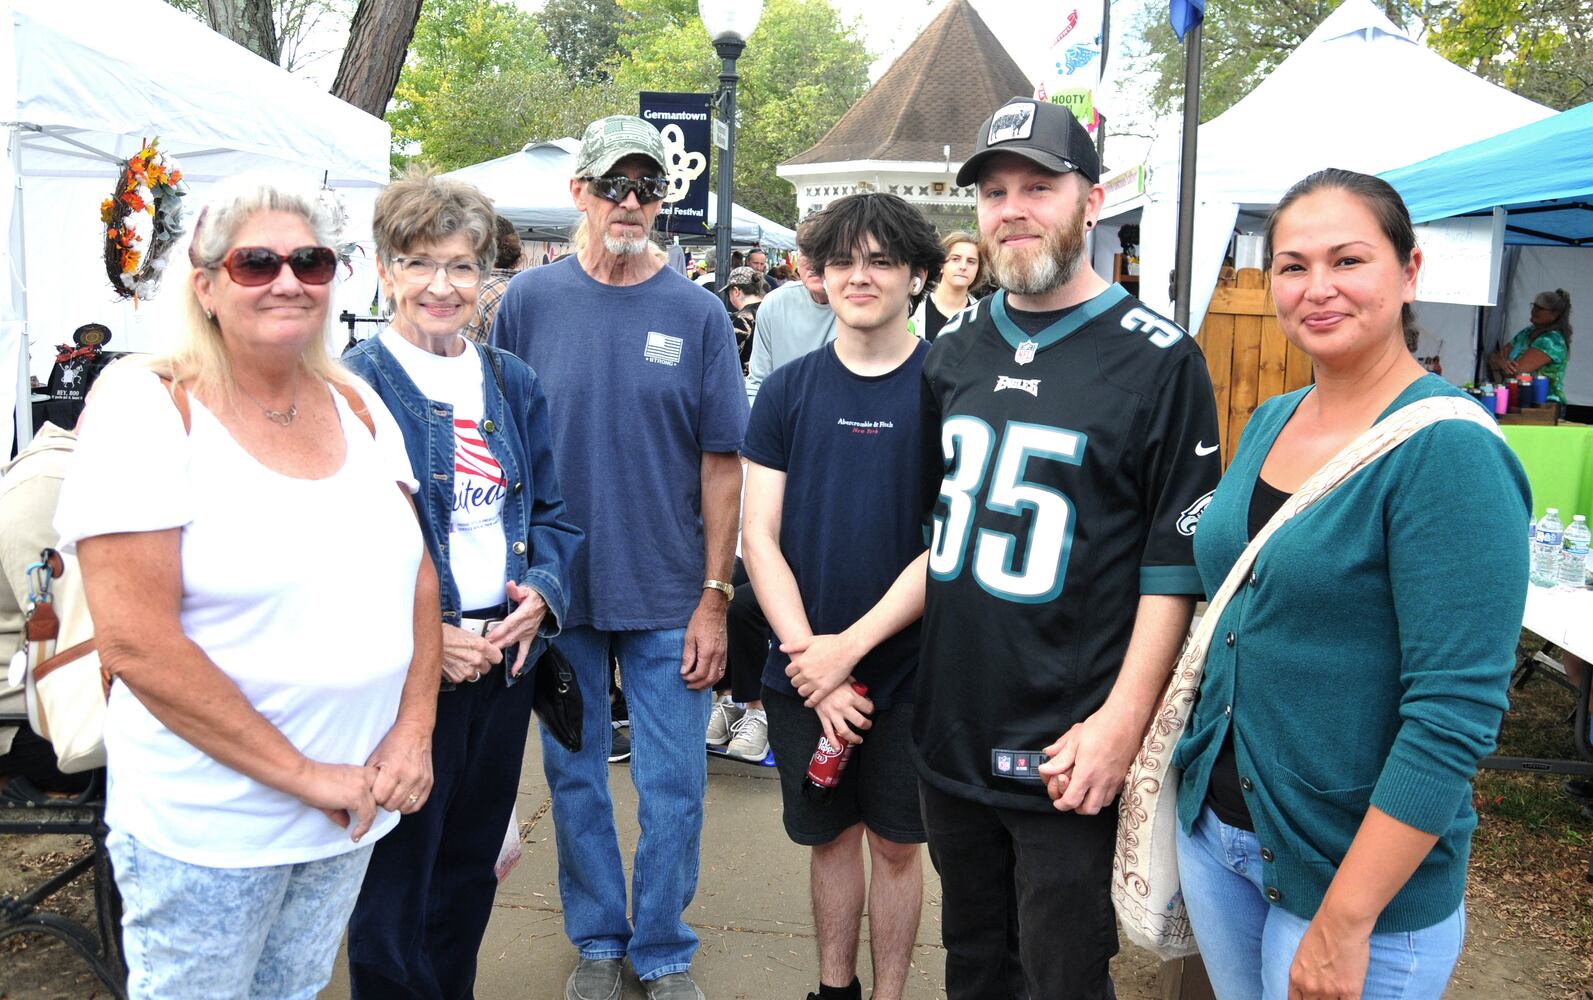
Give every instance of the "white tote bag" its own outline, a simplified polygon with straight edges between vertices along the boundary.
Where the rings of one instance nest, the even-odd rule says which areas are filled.
[[[1352,476],[1429,424],[1448,419],[1463,419],[1483,426],[1503,438],[1493,419],[1471,400],[1445,396],[1410,403],[1357,437],[1295,492],[1246,547],[1213,598],[1176,664],[1120,796],[1117,838],[1110,893],[1124,933],[1134,943],[1168,960],[1194,955],[1198,949],[1179,886],[1176,844],[1178,770],[1171,765],[1172,755],[1188,721],[1199,686],[1208,649],[1225,606],[1245,580],[1262,546],[1289,518],[1315,504]]]
[[[25,695],[30,727],[53,746],[60,771],[73,774],[105,766],[103,734],[110,677],[102,668],[94,643],[93,631],[77,561],[46,548],[34,576],[34,596],[26,624],[26,650]]]

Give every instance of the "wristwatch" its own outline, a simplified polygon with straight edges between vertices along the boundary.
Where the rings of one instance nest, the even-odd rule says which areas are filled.
[[[731,584],[723,581],[712,579],[708,579],[703,582],[703,590],[711,589],[721,592],[725,597],[728,603],[734,600],[735,587]]]

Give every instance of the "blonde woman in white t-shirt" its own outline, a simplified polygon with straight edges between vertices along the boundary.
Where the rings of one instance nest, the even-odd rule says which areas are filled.
[[[324,986],[375,841],[425,802],[432,786],[430,744],[440,664],[438,582],[406,494],[416,488],[398,428],[378,398],[341,371],[326,353],[336,223],[313,189],[253,178],[223,186],[195,222],[187,282],[167,292],[185,300],[178,349],[146,366],[123,363],[102,379],[83,419],[76,463],[63,489],[55,526],[79,556],[102,661],[114,676],[107,721],[109,846],[125,907],[123,938],[130,998],[308,997]]]

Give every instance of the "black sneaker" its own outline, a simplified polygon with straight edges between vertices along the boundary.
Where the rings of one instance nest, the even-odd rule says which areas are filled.
[[[608,758],[609,763],[622,763],[629,760],[632,753],[631,738],[629,732],[628,722],[612,722],[611,748]]]
[[[1584,805],[1593,805],[1593,779],[1572,778],[1565,781],[1562,785],[1562,790],[1569,796]]]

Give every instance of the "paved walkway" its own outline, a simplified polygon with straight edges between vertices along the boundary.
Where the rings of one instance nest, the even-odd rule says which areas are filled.
[[[699,892],[685,917],[703,941],[692,971],[709,1000],[802,1000],[817,984],[817,962],[808,892],[807,852],[787,841],[780,820],[780,797],[773,770],[711,759]],[[533,734],[522,775],[518,811],[525,834],[524,858],[500,889],[481,953],[476,993],[478,1000],[560,1000],[576,954],[563,935],[549,797],[541,766],[539,742]],[[1527,970],[1551,957],[1526,946],[1483,912],[1472,912],[1465,955],[1446,995],[1451,1000],[1501,1000],[1541,996]],[[924,902],[906,997],[913,1000],[944,998],[944,953],[940,945],[940,886],[926,855]],[[1112,969],[1121,1000],[1162,1000],[1155,958],[1125,944]],[[635,817],[636,796],[625,765],[610,768],[623,856],[631,858],[638,833]],[[340,954],[338,967],[321,1000],[348,1000],[346,971]],[[628,972],[624,1000],[645,1000],[640,983]],[[869,980],[865,918],[859,975],[866,987]]]
[[[808,892],[807,852],[787,840],[780,819],[780,796],[773,770],[711,759],[699,890],[685,918],[703,940],[692,973],[710,1000],[800,1000],[817,987],[817,962]],[[576,955],[563,935],[552,824],[538,741],[534,735],[525,760],[518,805],[522,826],[530,822],[523,859],[501,887],[481,953],[476,993],[479,1000],[559,1000]],[[944,996],[944,953],[940,946],[940,887],[926,855],[924,905],[906,997],[920,1000]],[[1125,1000],[1156,999],[1154,959],[1125,949],[1116,966],[1119,996]],[[638,830],[635,820],[636,796],[625,765],[611,767],[611,781],[624,857],[632,857]],[[347,1000],[347,978],[340,954],[338,969],[322,1000]],[[624,1000],[642,1000],[646,994],[628,970]],[[860,975],[866,987],[869,980],[865,918]]]

